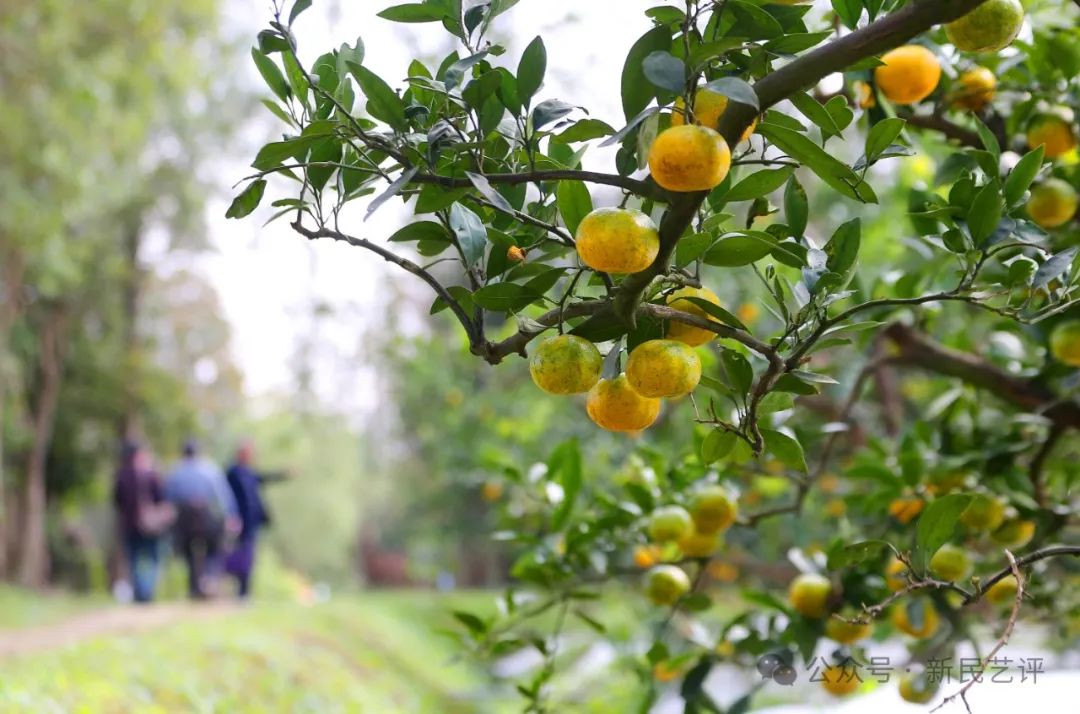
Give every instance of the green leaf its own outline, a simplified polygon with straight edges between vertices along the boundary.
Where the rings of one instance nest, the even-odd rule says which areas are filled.
[[[796,439],[782,432],[770,429],[761,429],[762,436],[764,437],[766,450],[773,455],[784,465],[789,468],[808,474],[808,470],[802,446]]]
[[[378,13],[378,17],[388,20],[401,23],[421,23],[442,21],[448,13],[434,4],[423,3],[425,4],[405,4],[390,7]]]
[[[710,316],[731,327],[745,331],[749,330],[737,317],[718,305],[710,301],[696,297],[687,296],[679,299],[690,302],[704,311]]]
[[[1041,169],[1044,160],[1045,146],[1039,146],[1020,159],[1006,178],[1004,189],[1005,200],[1009,206],[1014,206],[1021,202],[1029,188]]]
[[[865,145],[865,154],[867,161],[871,162],[885,152],[899,136],[906,124],[904,119],[894,117],[882,120],[875,124],[868,134]]]
[[[591,195],[586,185],[580,181],[561,181],[558,186],[556,192],[556,201],[559,212],[571,235],[575,235],[579,224],[584,217],[593,210]]]
[[[296,1],[291,10],[289,15],[288,24],[291,26],[299,15],[310,7],[312,3],[312,0],[296,0]]]
[[[798,92],[789,98],[800,112],[821,129],[824,138],[840,135],[843,131],[837,124],[832,114],[815,98],[804,92]]]
[[[705,88],[711,91],[724,96],[733,101],[753,107],[755,111],[760,111],[760,106],[758,96],[750,84],[737,77],[724,77],[708,83]]]
[[[568,144],[587,141],[615,134],[615,129],[606,123],[597,119],[588,118],[576,122],[562,133],[552,137],[553,143]]]
[[[253,47],[250,54],[259,72],[267,86],[282,100],[287,100],[291,93],[289,86],[282,72],[274,61]]]
[[[573,111],[574,106],[557,99],[549,99],[538,104],[533,111],[533,127],[537,130],[548,124],[569,114]]]
[[[804,235],[808,221],[808,200],[805,190],[795,175],[792,175],[785,190],[784,201],[785,220],[792,234],[799,237]]]
[[[349,69],[356,79],[362,92],[367,99],[367,110],[372,116],[385,122],[395,129],[401,131],[408,131],[408,123],[405,113],[405,106],[401,99],[390,87],[386,82],[365,67],[352,62],[346,62]]]
[[[792,166],[778,169],[765,169],[752,174],[739,181],[724,197],[724,201],[733,202],[751,200],[771,194],[792,177],[794,170]]]
[[[828,556],[827,566],[829,570],[838,570],[852,565],[856,565],[875,557],[885,548],[891,547],[888,542],[881,540],[868,540],[848,545],[831,551]]]
[[[940,547],[952,538],[959,517],[970,504],[973,496],[965,494],[948,494],[931,502],[922,513],[916,526],[916,535],[912,566],[917,574],[925,573],[930,560]]]
[[[771,253],[778,242],[774,237],[766,233],[758,231],[744,231],[729,234],[722,237],[714,243],[704,255],[703,260],[706,264],[724,267],[739,267],[750,264],[765,257]]]
[[[995,232],[1001,220],[1003,209],[1000,182],[995,179],[979,190],[971,204],[967,214],[967,224],[973,241],[976,246],[980,245]]]
[[[745,0],[728,0],[728,4],[735,19],[729,33],[733,36],[746,37],[752,40],[777,38],[783,35],[784,31],[778,20],[762,8]]]
[[[1032,283],[1033,289],[1040,289],[1046,287],[1052,281],[1069,269],[1080,248],[1074,247],[1054,255],[1041,265],[1035,273]]]
[[[687,69],[682,60],[675,57],[669,52],[665,50],[658,50],[651,53],[644,59],[642,69],[645,77],[654,85],[673,93],[678,94],[685,90]]]
[[[479,216],[458,202],[451,205],[449,221],[451,230],[455,233],[464,256],[466,267],[472,267],[483,255],[487,239],[483,223]]]
[[[705,465],[711,464],[727,456],[734,447],[738,438],[735,433],[720,428],[716,428],[706,436],[702,444],[702,460]]]
[[[764,121],[758,128],[758,132],[787,154],[809,168],[829,185],[845,196],[867,203],[877,203],[877,198],[871,187],[857,176],[851,168],[831,155],[804,135],[794,130]]]
[[[418,221],[409,224],[395,232],[388,240],[392,242],[439,241],[449,241],[450,236],[442,224],[432,221]]]
[[[507,213],[513,214],[516,211],[506,198],[496,191],[485,176],[472,172],[466,172],[466,175],[475,188],[491,203],[500,210]]]
[[[463,611],[457,610],[452,613],[455,618],[460,622],[475,636],[480,636],[487,632],[488,627],[481,618],[471,613]]]
[[[614,145],[622,142],[637,126],[650,117],[660,112],[660,107],[648,107],[635,116],[621,129],[599,145],[601,148]]]
[[[857,258],[861,242],[861,220],[856,218],[840,226],[834,234],[824,249],[828,257],[826,266],[829,271],[845,277],[848,272],[854,265]]]
[[[994,172],[987,172],[992,176],[996,176],[998,167],[1000,166],[1001,150],[998,140],[994,134],[977,115],[974,119],[977,132],[984,147],[993,157]]]
[[[262,199],[265,189],[267,183],[265,179],[257,179],[248,185],[232,202],[225,215],[228,218],[242,218],[252,213],[258,206]]]
[[[411,167],[405,171],[393,182],[388,187],[384,192],[372,200],[367,208],[364,219],[366,221],[379,207],[392,198],[397,195],[406,187],[418,170],[418,167]]]
[[[526,48],[519,62],[517,73],[517,81],[518,97],[525,107],[529,106],[531,99],[539,89],[545,76],[547,60],[546,49],[541,37],[537,36]]]
[[[721,354],[721,360],[729,382],[739,393],[745,394],[749,389],[753,381],[753,369],[748,360],[742,355],[726,348]]]
[[[651,52],[669,50],[672,43],[671,31],[667,27],[659,26],[650,30],[637,40],[630,50],[623,67],[621,79],[621,93],[624,116],[629,120],[639,114],[655,97],[655,91],[644,75],[643,62]]]
[[[561,530],[568,522],[582,485],[582,476],[581,455],[577,440],[571,439],[559,445],[553,452],[547,462],[548,472],[548,478],[557,479],[563,490],[563,499],[553,514],[551,528],[556,531]]]
[[[837,15],[848,29],[855,29],[862,14],[863,6],[861,0],[832,0],[832,5]]]
[[[278,33],[272,30],[264,30],[259,32],[257,36],[258,48],[263,54],[268,55],[277,52],[286,52],[290,50],[290,45],[288,41]]]
[[[494,312],[507,312],[519,310],[542,297],[544,293],[540,293],[524,285],[514,283],[502,282],[485,286],[472,293],[472,300],[475,305]]]
[[[767,42],[765,47],[775,54],[795,54],[814,47],[832,35],[832,30],[810,33],[792,33]]]

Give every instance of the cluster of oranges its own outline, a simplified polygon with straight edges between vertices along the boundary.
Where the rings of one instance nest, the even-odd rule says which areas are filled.
[[[694,347],[705,344],[715,335],[712,331],[680,323],[669,325],[665,339],[653,339],[639,344],[631,351],[623,373],[611,379],[602,378],[603,358],[595,345],[582,337],[564,334],[549,338],[538,345],[530,358],[530,372],[535,384],[548,393],[559,395],[588,393],[586,408],[591,419],[603,429],[620,432],[636,432],[651,426],[658,417],[663,399],[681,397],[691,392],[700,381],[702,366]],[[599,208],[587,215],[577,228],[577,251],[583,263],[594,270],[616,274],[636,273],[648,267],[659,252],[659,235],[656,226],[647,215],[633,209]],[[719,304],[719,298],[707,288],[683,287],[668,296],[668,305],[703,318],[707,313],[687,298],[696,298]]]
[[[888,52],[882,58],[882,65],[875,70],[875,83],[882,94],[894,104],[909,105],[923,101],[937,89],[942,76],[942,66],[932,51],[920,45],[907,45]],[[1019,33],[1024,19],[1024,9],[1019,0],[989,0],[967,15],[946,26],[946,35],[957,49],[967,52],[995,52],[1009,45]],[[1080,196],[1074,187],[1061,179],[1049,178],[1032,189],[1027,209],[1032,220],[1045,229],[1057,228],[1072,220],[1080,206]],[[1077,148],[1078,139],[1074,125],[1065,111],[1049,110],[1036,115],[1028,122],[1026,139],[1029,149],[1043,148],[1045,158],[1057,159]],[[997,82],[995,75],[985,67],[978,66],[961,73],[951,102],[956,106],[977,112],[985,108],[995,97]]]
[[[738,510],[737,501],[723,486],[711,485],[701,489],[692,497],[688,508],[678,505],[667,505],[654,510],[644,526],[651,545],[639,546],[634,553],[634,562],[640,568],[650,568],[645,575],[644,586],[646,596],[656,605],[671,606],[690,591],[691,584],[688,575],[680,566],[671,563],[657,564],[663,557],[665,547],[672,545],[682,558],[709,558],[719,549],[722,535],[736,520]]]
[[[701,362],[694,348],[705,344],[716,335],[710,330],[675,322],[668,327],[666,338],[649,340],[632,349],[624,372],[611,379],[602,378],[603,360],[596,346],[584,338],[564,334],[543,341],[531,355],[530,371],[535,384],[548,393],[563,395],[588,392],[587,413],[603,429],[621,432],[636,432],[651,426],[659,415],[662,399],[683,397],[696,387],[701,377]],[[695,94],[694,124],[687,124],[684,102],[677,100],[671,126],[657,137],[649,151],[649,164],[654,181],[665,189],[676,192],[710,191],[725,179],[730,169],[731,153],[725,139],[714,129],[728,105],[727,97],[702,88]],[[660,233],[654,221],[641,211],[628,208],[597,208],[584,217],[576,231],[576,250],[582,263],[595,271],[618,275],[638,273],[650,267],[660,253]],[[719,299],[710,289],[686,286],[668,295],[668,306],[705,319],[707,312],[689,299],[694,298],[720,305]],[[745,133],[743,140],[752,135],[756,122]]]

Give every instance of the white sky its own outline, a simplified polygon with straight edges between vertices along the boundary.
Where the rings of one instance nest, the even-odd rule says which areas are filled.
[[[342,355],[354,354],[362,325],[380,325],[380,292],[390,287],[407,288],[425,308],[433,296],[415,279],[363,250],[325,242],[310,245],[292,232],[285,218],[264,228],[260,224],[271,214],[269,201],[286,196],[287,184],[271,182],[262,208],[253,216],[239,222],[222,218],[231,196],[230,184],[250,172],[246,167],[260,141],[273,140],[283,126],[260,106],[251,147],[226,165],[217,197],[207,209],[211,240],[217,251],[201,262],[222,298],[224,310],[234,329],[234,351],[251,395],[287,389],[293,383],[289,364],[299,341],[312,332],[308,307],[315,299],[349,312],[347,317],[322,326],[320,336],[323,346]],[[617,1],[524,0],[496,21],[489,35],[509,43],[508,52],[495,61],[514,67],[523,47],[537,34],[542,34],[549,49],[548,73],[541,98],[555,97],[589,106],[592,114],[617,127],[623,125],[618,82],[623,60],[632,42],[650,26],[642,11],[657,4],[657,0],[617,0],[622,23],[612,24],[611,8]],[[388,0],[317,0],[295,25],[304,62],[360,35],[366,46],[365,64],[397,87],[412,57],[418,53],[445,54],[447,34],[438,25],[400,25],[377,18],[374,14],[392,3]],[[350,411],[372,407],[374,375],[358,364],[342,369],[340,361],[321,377],[317,391],[337,407]],[[271,17],[267,0],[231,0],[227,8],[230,24],[251,41]],[[355,233],[374,240],[387,237],[408,220],[408,211],[391,201],[364,224],[354,214],[350,228]],[[253,67],[247,66],[245,76],[254,88],[262,85]],[[590,166],[603,169],[605,156]]]

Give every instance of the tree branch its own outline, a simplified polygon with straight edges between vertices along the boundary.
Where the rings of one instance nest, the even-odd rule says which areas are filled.
[[[901,117],[911,126],[922,129],[936,131],[948,138],[959,142],[964,145],[978,149],[983,149],[984,145],[978,133],[957,124],[939,115],[913,115]]]
[[[1058,545],[1045,547],[1016,559],[1016,566],[1024,567],[1046,559],[1064,556],[1080,557],[1080,546]],[[995,584],[1013,572],[1011,565],[1004,568],[982,581],[976,589],[966,597],[963,604],[968,605],[977,601]]]
[[[1046,438],[1033,458],[1029,467],[1029,479],[1032,485],[1034,496],[1037,504],[1042,508],[1047,508],[1048,502],[1045,486],[1042,477],[1042,473],[1046,461],[1056,445],[1067,429],[1059,423],[1053,423]]]
[[[618,187],[640,196],[664,202],[671,200],[671,195],[652,181],[647,181],[611,174],[580,170],[537,170],[523,173],[507,173],[481,174],[492,184],[515,185],[545,181],[575,180],[590,183]],[[417,173],[409,183],[420,184],[433,184],[448,188],[470,188],[474,184],[467,178],[455,178],[426,173]]]
[[[614,304],[612,300],[600,299],[567,304],[564,309],[556,308],[532,319],[531,324],[523,327],[515,334],[497,343],[488,343],[483,356],[491,363],[495,365],[511,354],[526,356],[525,349],[529,342],[546,329],[556,325],[562,320],[579,317],[606,314],[613,314]],[[767,357],[771,354],[776,357],[773,348],[744,331],[689,313],[680,311],[664,305],[645,303],[636,308],[636,316],[647,316],[655,319],[675,321],[715,332],[721,338],[732,339]]]
[[[458,302],[443,285],[438,282],[431,273],[415,263],[365,239],[352,236],[324,227],[314,230],[305,227],[299,220],[290,225],[297,232],[310,240],[328,238],[372,251],[388,262],[396,265],[417,276],[430,286],[449,306],[467,333],[474,354],[485,344],[482,334],[476,323],[472,320]]]
[[[1080,428],[1080,405],[1074,401],[1063,401],[1043,385],[1034,380],[1016,376],[978,357],[948,348],[909,326],[899,323],[893,323],[884,330],[884,334],[899,350],[893,357],[894,363],[912,366],[940,374],[957,378],[992,393],[1007,402],[1028,412],[1039,413],[1061,427]]]

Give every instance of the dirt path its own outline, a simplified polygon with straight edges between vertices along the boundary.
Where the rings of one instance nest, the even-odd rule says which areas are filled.
[[[96,637],[137,633],[184,621],[201,620],[220,616],[236,610],[238,606],[231,603],[224,602],[211,604],[171,603],[143,606],[117,606],[89,612],[57,623],[12,630],[0,630],[0,659],[62,648]]]

